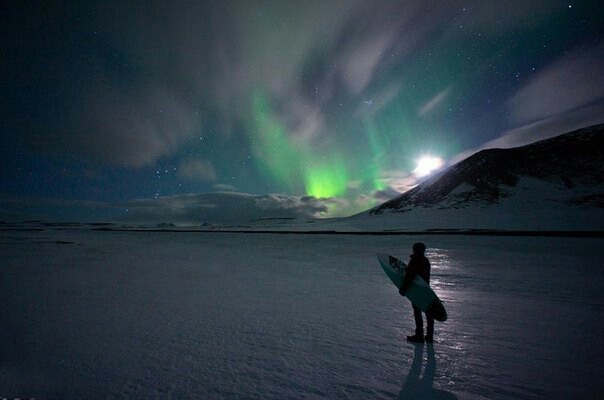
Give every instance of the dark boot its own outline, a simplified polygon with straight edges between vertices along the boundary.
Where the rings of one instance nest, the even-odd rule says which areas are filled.
[[[424,343],[424,338],[423,334],[420,334],[416,333],[415,335],[411,336],[407,336],[407,341],[415,343]]]

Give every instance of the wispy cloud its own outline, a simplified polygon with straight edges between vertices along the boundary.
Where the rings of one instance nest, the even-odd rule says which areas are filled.
[[[462,22],[468,17],[478,26],[486,28],[496,20],[513,27],[528,13],[552,8],[547,1],[531,2],[514,1],[512,6],[480,1],[461,6],[455,2],[446,3],[430,0],[416,0],[401,2],[365,1],[254,2],[225,0],[206,4],[153,2],[144,8],[121,2],[102,7],[91,4],[50,8],[48,12],[32,15],[29,23],[48,28],[26,33],[39,36],[10,48],[12,57],[35,57],[26,63],[26,70],[11,71],[7,79],[15,90],[9,104],[12,113],[21,114],[31,105],[20,103],[19,97],[24,90],[34,90],[32,98],[45,99],[50,103],[36,109],[37,115],[19,115],[27,142],[42,151],[77,154],[86,159],[133,167],[145,166],[175,154],[201,133],[205,135],[233,135],[237,127],[249,125],[255,119],[250,111],[249,94],[259,87],[266,91],[278,120],[285,122],[288,133],[303,140],[312,140],[329,133],[329,122],[334,110],[344,103],[360,104],[370,99],[375,109],[390,101],[398,91],[404,76],[392,80],[390,74],[432,35],[446,35],[448,24],[452,30],[458,26],[451,16]],[[50,52],[46,51],[47,31],[65,31],[60,45]],[[449,94],[446,88],[418,110],[424,117]],[[23,84],[31,75],[38,80],[32,89]],[[80,14],[88,19],[76,23]],[[466,6],[473,14],[465,17]]]
[[[511,114],[512,123],[519,124],[526,124],[548,117],[552,117],[584,107],[604,98],[604,42],[592,48],[575,50],[559,58],[532,79],[513,96],[509,99],[508,104]]]
[[[490,140],[475,148],[467,150],[450,159],[450,165],[458,162],[481,150],[491,148],[511,148],[525,145],[589,126],[604,123],[604,73],[604,42],[593,46],[575,50],[555,60],[532,78],[507,101],[507,106],[510,112],[510,123],[513,127],[496,139]]]
[[[497,148],[512,148],[526,145],[538,141],[550,138],[579,129],[598,124],[604,123],[604,104],[597,104],[541,120],[509,130],[496,139],[484,143],[478,147],[464,151],[451,158],[449,165],[454,164],[484,149]]]
[[[190,180],[209,181],[211,182],[217,180],[217,175],[215,169],[213,165],[210,161],[205,160],[193,159],[188,159],[181,161],[181,162],[178,168],[178,175],[182,178]]]
[[[227,184],[222,183],[220,184],[216,184],[211,187],[216,191],[223,192],[238,192],[238,190],[235,186]]]
[[[418,111],[418,116],[425,117],[443,103],[445,99],[449,96],[453,88],[453,85],[449,85],[448,87],[439,92],[432,98],[422,105]]]
[[[402,193],[416,186],[419,182],[418,177],[414,174],[404,170],[388,170],[381,173],[381,180],[384,185],[388,188],[384,193],[393,193],[393,191],[400,193]]]

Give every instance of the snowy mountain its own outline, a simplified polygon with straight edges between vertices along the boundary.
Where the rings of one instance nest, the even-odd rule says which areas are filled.
[[[410,229],[451,228],[523,229],[589,229],[604,230],[604,125],[596,125],[518,148],[483,150],[456,164],[445,171],[405,193],[372,209],[357,218],[369,223],[366,217],[389,216],[390,222],[380,217],[378,221],[392,228]]]

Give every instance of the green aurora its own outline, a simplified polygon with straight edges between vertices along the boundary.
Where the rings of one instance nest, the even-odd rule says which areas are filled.
[[[346,197],[351,191],[366,190],[383,190],[386,186],[382,174],[379,160],[387,154],[388,137],[380,134],[378,129],[368,122],[364,126],[368,143],[362,143],[362,147],[368,150],[365,155],[357,150],[348,150],[348,158],[344,152],[322,150],[320,146],[311,142],[296,139],[288,130],[286,126],[272,110],[266,95],[257,90],[252,99],[254,128],[249,131],[254,142],[259,144],[255,160],[259,169],[276,184],[287,190],[294,192],[303,190],[306,195],[318,198]],[[365,202],[360,208],[372,206],[375,202]],[[356,186],[351,186],[351,182],[357,182]]]

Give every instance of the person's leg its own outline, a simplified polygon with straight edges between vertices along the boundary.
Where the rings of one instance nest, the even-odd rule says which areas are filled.
[[[416,326],[415,335],[406,337],[408,341],[418,343],[424,343],[423,326],[423,319],[421,310],[413,304],[414,317]]]
[[[414,333],[418,336],[423,336],[423,321],[422,312],[418,307],[413,304],[413,309],[416,328]]]
[[[422,310],[420,310],[414,303],[413,306],[413,316],[415,319],[415,334],[418,335],[424,335],[424,320],[422,316]]]
[[[434,319],[431,317],[427,315],[426,314],[427,326],[426,339],[428,342],[432,342],[433,341],[434,327]]]

